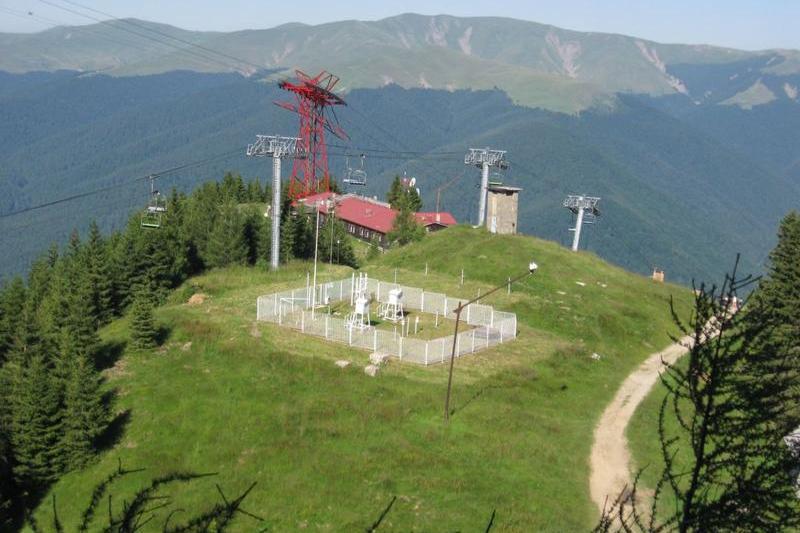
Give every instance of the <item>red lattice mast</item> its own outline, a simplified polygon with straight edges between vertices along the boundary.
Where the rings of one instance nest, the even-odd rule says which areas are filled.
[[[294,160],[288,192],[291,199],[299,199],[316,193],[330,191],[330,179],[325,138],[325,130],[340,138],[347,140],[347,136],[339,125],[332,106],[346,105],[344,100],[332,91],[340,79],[324,70],[313,78],[299,70],[295,70],[297,82],[283,81],[278,84],[280,88],[294,93],[297,103],[283,102],[274,102],[279,106],[299,114],[300,120],[298,151],[303,151],[307,154],[306,158]]]

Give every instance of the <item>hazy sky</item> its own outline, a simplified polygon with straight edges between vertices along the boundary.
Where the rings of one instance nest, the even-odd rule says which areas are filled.
[[[583,0],[458,0],[410,0],[328,1],[306,0],[301,2],[225,0],[0,0],[0,32],[25,32],[38,31],[52,24],[85,24],[93,21],[50,5],[55,4],[74,10],[81,10],[72,2],[104,11],[118,17],[133,17],[166,23],[189,29],[228,31],[249,28],[267,28],[288,22],[315,24],[346,19],[374,20],[406,12],[468,16],[501,16],[536,21],[576,30],[622,33],[664,42],[703,43],[746,49],[781,48],[800,48],[800,0]],[[29,16],[28,12],[52,22],[44,23]]]

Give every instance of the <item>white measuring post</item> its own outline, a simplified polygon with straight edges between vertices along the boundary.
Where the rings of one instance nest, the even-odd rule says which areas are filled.
[[[444,298],[444,302],[443,306],[444,310],[443,312],[445,317],[447,316],[447,297],[446,294]]]
[[[418,315],[415,319],[415,335],[419,334],[418,333],[418,329],[419,317]]]

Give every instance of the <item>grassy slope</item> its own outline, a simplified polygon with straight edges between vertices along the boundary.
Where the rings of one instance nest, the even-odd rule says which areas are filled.
[[[510,296],[502,291],[488,302],[519,313],[520,339],[458,362],[454,387],[454,415],[449,427],[443,427],[441,413],[446,372],[444,365],[425,368],[392,362],[376,380],[361,372],[369,354],[264,324],[253,327],[255,296],[304,282],[308,263],[293,264],[276,274],[249,269],[217,270],[189,281],[212,297],[201,306],[185,306],[188,290],[177,291],[171,302],[159,309],[157,318],[171,329],[164,348],[151,353],[124,353],[109,375],[109,386],[119,390],[118,408],[131,414],[117,444],[86,470],[68,475],[54,487],[64,523],[71,526],[95,483],[114,468],[119,457],[129,467],[147,467],[148,471],[125,478],[114,487],[115,502],[127,497],[147,478],[173,468],[219,472],[219,476],[176,488],[172,493],[181,508],[194,509],[214,502],[216,481],[231,494],[259,481],[245,508],[266,518],[271,530],[355,530],[371,523],[394,494],[399,498],[385,522],[386,530],[476,530],[485,525],[492,510],[497,508],[497,531],[573,531],[589,528],[596,516],[588,494],[588,459],[592,428],[623,377],[650,352],[668,343],[670,293],[686,308],[689,292],[676,286],[658,285],[609,265],[589,254],[573,254],[555,244],[527,237],[491,237],[481,231],[458,227],[431,236],[421,243],[386,254],[365,269],[373,276],[391,280],[397,267],[400,282],[468,297],[524,269],[532,256],[540,265],[540,272],[518,285]],[[110,346],[124,344],[129,328],[124,318],[107,327],[102,336]],[[341,277],[348,270],[323,268],[322,278]],[[342,357],[356,364],[342,371],[331,363]],[[240,517],[237,530],[252,530],[255,524]],[[462,288],[457,281],[462,266],[467,280]],[[49,503],[38,511],[43,520],[49,513]],[[588,357],[593,351],[604,355],[599,362]],[[193,342],[188,352],[180,349],[187,340]]]

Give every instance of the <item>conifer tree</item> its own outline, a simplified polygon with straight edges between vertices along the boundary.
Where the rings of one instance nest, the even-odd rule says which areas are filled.
[[[290,214],[284,218],[281,228],[280,235],[280,262],[287,262],[295,257],[296,239],[296,234],[297,226],[295,217]]]
[[[208,265],[214,267],[221,267],[234,264],[242,265],[247,262],[248,249],[244,234],[244,220],[237,206],[229,201],[222,205],[216,223],[209,236],[208,248],[205,259]]]
[[[776,431],[785,434],[800,428],[800,214],[794,211],[784,218],[779,228],[778,243],[771,253],[768,273],[761,281],[746,309],[745,323],[752,328],[757,324],[768,326],[758,330],[758,334],[752,342],[751,353],[748,359],[747,372],[750,377],[747,387],[752,391],[764,389],[763,395],[773,402],[769,410],[769,417],[777,424]],[[776,390],[778,382],[785,385]]]
[[[13,347],[15,337],[20,327],[21,321],[23,317],[22,310],[25,305],[26,297],[26,288],[21,278],[15,277],[3,290],[0,294],[0,367]]]
[[[27,491],[36,491],[55,479],[62,470],[62,462],[59,452],[59,446],[61,430],[61,401],[57,387],[53,386],[51,374],[51,366],[44,355],[35,353],[30,355],[19,370],[13,383],[13,399],[11,423],[11,437],[15,458],[14,472],[17,483]]]
[[[97,313],[94,307],[93,292],[89,276],[83,276],[77,280],[73,291],[66,297],[66,319],[63,326],[61,343],[62,357],[71,358],[78,355],[91,356],[99,343],[99,339],[97,335]]]
[[[83,467],[93,455],[95,441],[107,426],[108,420],[108,412],[103,400],[100,377],[91,359],[86,355],[81,354],[72,358],[67,378],[64,395],[63,436],[60,445],[61,456],[67,469],[75,469]]]
[[[425,231],[424,227],[417,223],[413,213],[409,207],[404,203],[393,221],[392,229],[387,236],[389,242],[402,246],[412,242],[421,240],[425,235]]]
[[[148,289],[144,287],[136,292],[132,305],[131,316],[131,343],[133,348],[143,350],[153,348],[157,343],[157,330],[153,313],[153,301]]]
[[[96,314],[96,327],[106,324],[111,318],[113,314],[113,288],[107,248],[96,222],[92,221],[86,245],[86,266],[91,295],[91,302]]]
[[[256,265],[265,266],[269,264],[271,258],[272,228],[272,220],[266,217],[262,217],[262,221],[258,232],[257,249],[257,254]]]
[[[350,235],[348,234],[342,221],[333,217],[328,217],[319,232],[319,256],[322,260],[354,267],[358,266]]]

